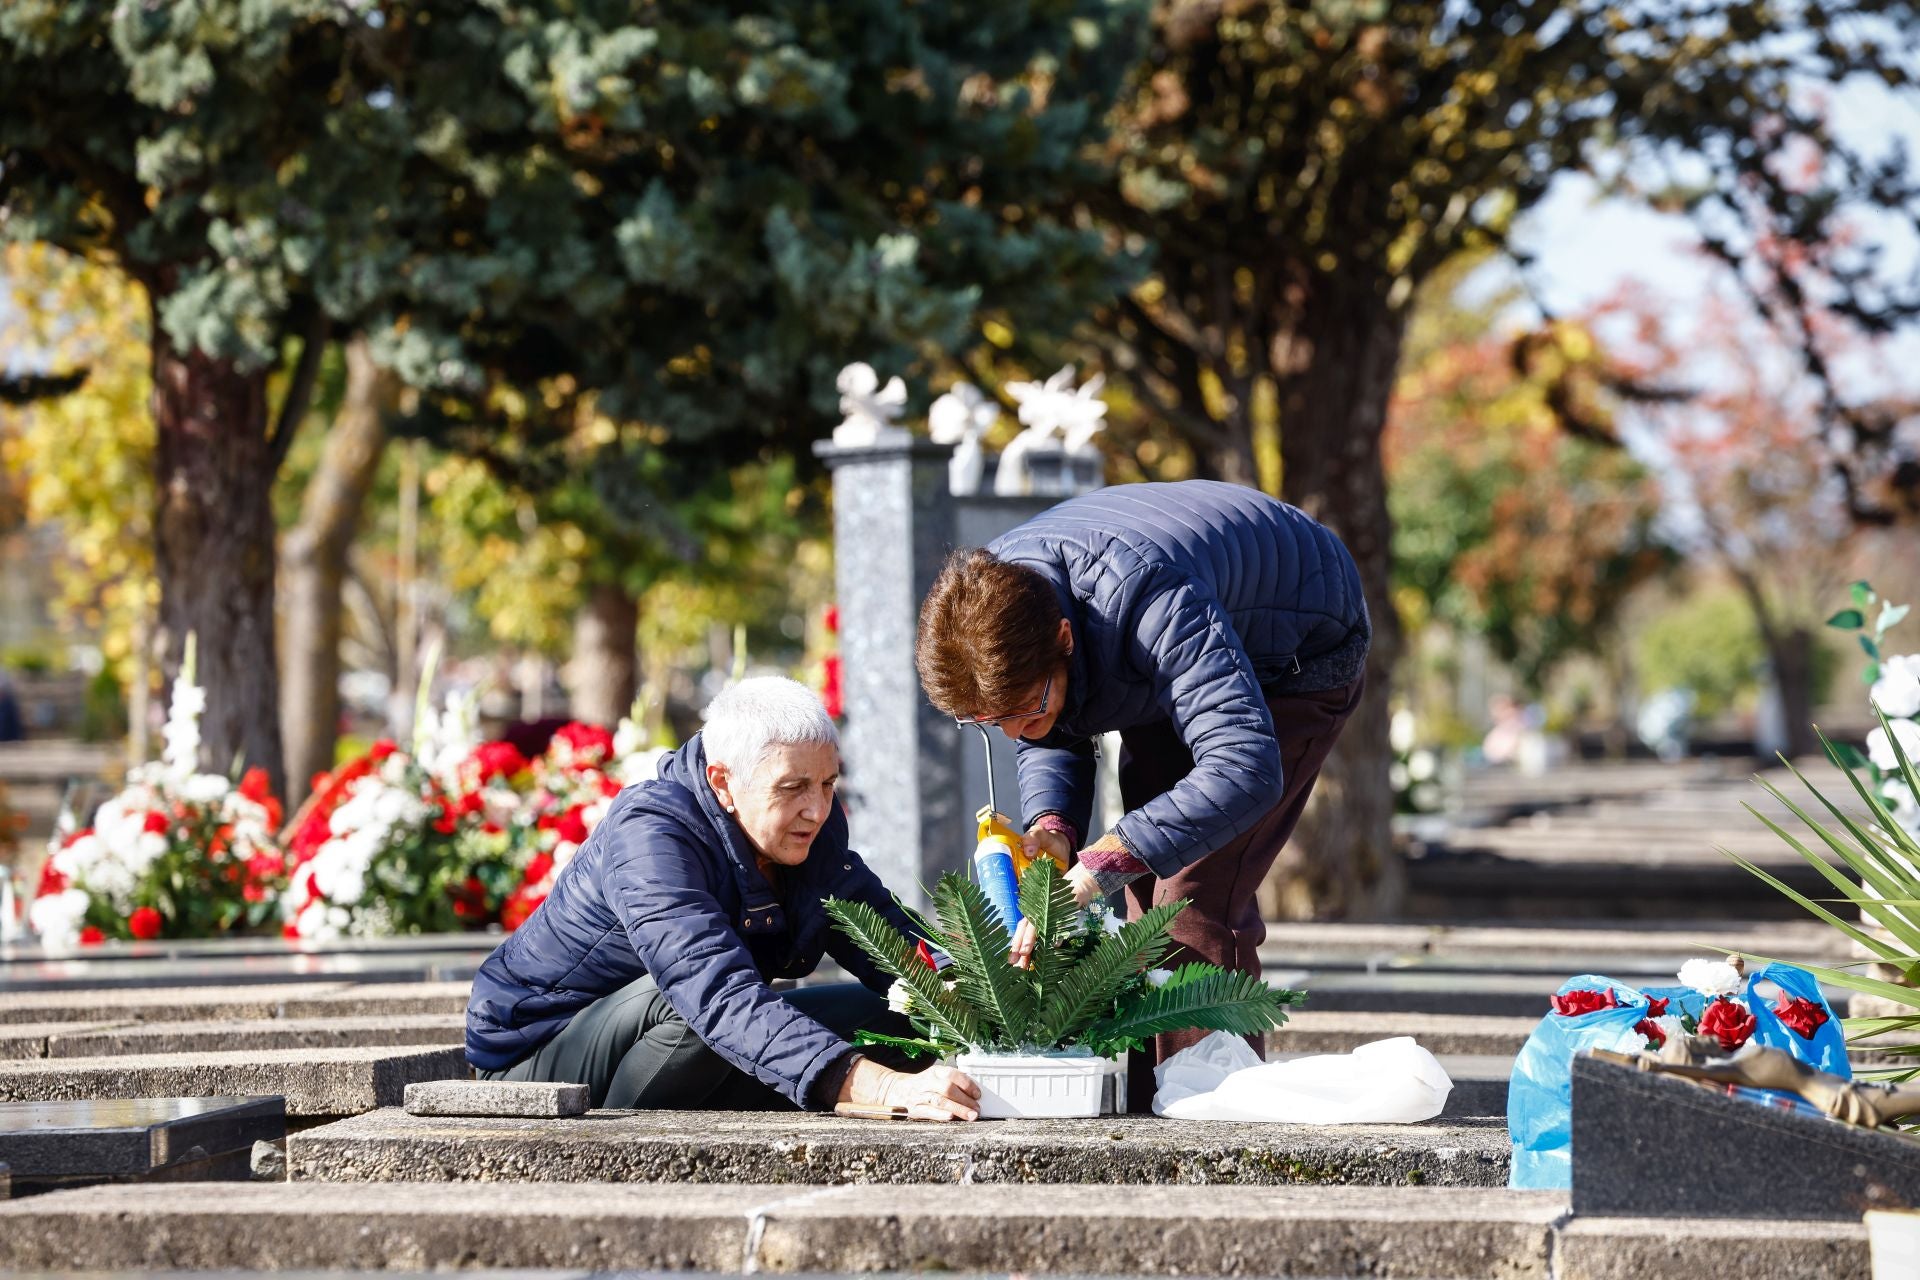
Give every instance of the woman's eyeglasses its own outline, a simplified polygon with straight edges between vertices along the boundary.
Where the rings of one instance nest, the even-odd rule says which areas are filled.
[[[1007,722],[1031,718],[1045,713],[1048,708],[1053,677],[1050,673],[1044,685],[1038,706],[1029,710],[1002,715],[969,717],[955,717],[956,723],[961,726],[993,726]]]

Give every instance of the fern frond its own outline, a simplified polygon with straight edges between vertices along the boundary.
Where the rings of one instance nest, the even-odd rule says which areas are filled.
[[[970,880],[951,874],[942,877],[935,890],[935,904],[961,995],[997,1034],[994,1039],[1015,1046],[1024,1039],[1036,1005],[1030,976],[1014,966],[1009,959],[1010,937],[981,888]]]
[[[911,944],[876,910],[867,903],[831,898],[822,904],[841,930],[870,957],[883,972],[902,981],[915,998],[916,1012],[935,1028],[958,1043],[970,1045],[980,1043],[978,1019],[968,1007],[947,990],[937,974],[920,961]]]
[[[1140,920],[1124,925],[1119,933],[1105,936],[1090,954],[1073,967],[1050,990],[1032,1029],[1032,1040],[1039,1044],[1067,1044],[1110,1009],[1117,993],[1133,976],[1157,963],[1170,948],[1170,924],[1188,904],[1183,900],[1151,907]]]
[[[1033,925],[1037,940],[1029,971],[1037,1003],[1043,1000],[1071,964],[1071,955],[1058,945],[1080,914],[1072,889],[1051,858],[1041,857],[1030,865],[1022,875],[1019,885],[1019,902],[1021,913]]]
[[[1114,1016],[1096,1021],[1082,1038],[1096,1053],[1105,1054],[1142,1046],[1148,1038],[1161,1033],[1194,1029],[1252,1035],[1275,1029],[1286,1022],[1285,1005],[1298,1002],[1298,993],[1270,988],[1257,975],[1199,964],[1182,966],[1188,977],[1147,991]],[[1191,970],[1212,970],[1196,974]]]

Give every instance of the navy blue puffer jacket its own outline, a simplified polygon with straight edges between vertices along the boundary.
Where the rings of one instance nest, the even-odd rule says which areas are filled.
[[[990,544],[993,554],[1036,570],[1052,582],[1075,642],[1062,712],[1048,738],[1016,748],[1026,821],[1053,811],[1087,832],[1094,784],[1093,736],[1150,723],[1170,721],[1194,758],[1194,769],[1180,784],[1120,819],[1114,830],[1124,845],[1159,876],[1169,876],[1247,831],[1282,795],[1281,763],[1266,696],[1337,689],[1361,676],[1371,630],[1357,567],[1338,537],[1299,510],[1243,485],[1193,481],[1113,486],[1060,504]]]
[[[873,991],[885,991],[890,980],[832,924],[821,903],[828,897],[865,901],[911,937],[912,925],[879,880],[849,848],[847,818],[838,802],[801,867],[787,869],[778,895],[757,868],[747,838],[707,785],[702,739],[698,734],[662,764],[658,779],[625,788],[533,915],[482,963],[475,980],[466,1021],[466,1058],[480,1070],[502,1070],[550,1039],[587,1005],[649,974],[699,1038],[728,1061],[803,1106],[816,1105],[812,1087],[827,1068],[852,1051],[847,1042],[779,997],[768,981],[810,975],[826,952]]]

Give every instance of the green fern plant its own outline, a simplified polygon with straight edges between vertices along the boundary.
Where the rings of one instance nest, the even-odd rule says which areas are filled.
[[[1022,913],[1034,926],[1037,940],[1031,967],[1017,968],[1009,960],[1010,935],[978,885],[954,873],[943,876],[933,890],[934,918],[912,917],[953,963],[938,973],[921,959],[911,942],[866,905],[832,898],[824,904],[839,928],[891,976],[917,1037],[897,1037],[862,1031],[855,1043],[887,1045],[910,1053],[948,1055],[965,1051],[1040,1051],[1081,1047],[1099,1056],[1111,1056],[1164,1031],[1199,1029],[1253,1035],[1284,1025],[1287,1006],[1304,1001],[1304,993],[1271,988],[1252,975],[1226,972],[1213,965],[1190,962],[1156,985],[1152,971],[1173,947],[1170,930],[1185,901],[1153,907],[1140,920],[1111,929],[1104,911],[1078,910],[1069,886],[1051,859],[1039,859],[1022,875],[1018,890]]]

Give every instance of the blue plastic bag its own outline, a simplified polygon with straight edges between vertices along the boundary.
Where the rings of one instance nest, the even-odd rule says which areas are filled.
[[[1569,1189],[1571,1185],[1571,1066],[1575,1055],[1594,1048],[1633,1053],[1644,1050],[1648,1039],[1633,1027],[1649,1015],[1652,1000],[1665,999],[1667,1015],[1702,1017],[1708,998],[1686,986],[1638,988],[1597,975],[1582,975],[1568,980],[1556,994],[1611,991],[1618,1005],[1579,1015],[1548,1014],[1532,1033],[1514,1062],[1509,1091],[1508,1118],[1512,1157],[1509,1186],[1518,1189]],[[1850,1079],[1843,1034],[1813,975],[1792,966],[1771,963],[1746,977],[1745,1001],[1756,1022],[1751,1041],[1784,1050],[1820,1070]],[[1784,998],[1809,1000],[1825,1017],[1809,1038],[1780,1022],[1774,1003]]]

